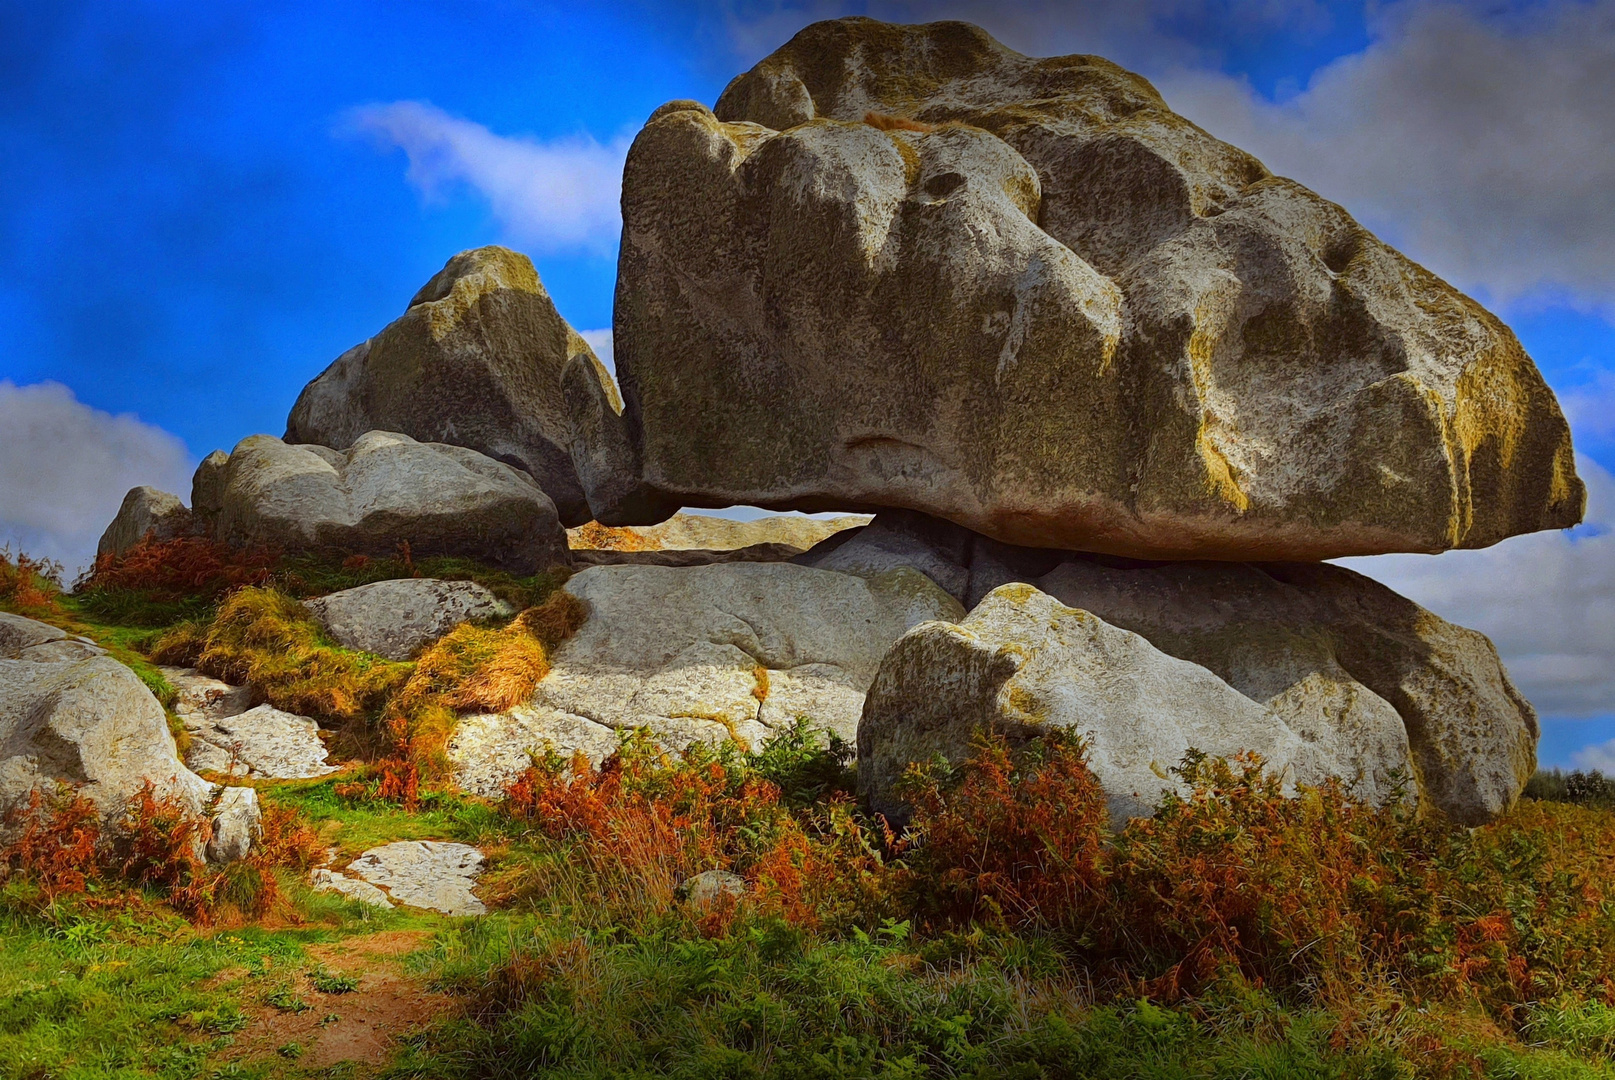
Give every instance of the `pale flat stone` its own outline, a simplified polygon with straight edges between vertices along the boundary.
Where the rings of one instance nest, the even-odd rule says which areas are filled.
[[[196,669],[162,665],[159,670],[176,691],[176,699],[172,709],[188,729],[203,730],[214,721],[236,716],[251,708],[251,688],[247,686],[236,686],[205,675]]]
[[[310,881],[315,891],[333,892],[374,907],[391,910],[393,906],[385,892],[366,881],[345,876],[326,868],[317,868],[312,871]]]
[[[235,715],[199,720],[193,728],[191,718],[184,717],[191,741],[186,760],[192,768],[228,775],[264,779],[301,779],[322,776],[338,770],[327,762],[328,753],[315,720],[263,704]]]
[[[394,903],[433,910],[452,915],[485,915],[487,908],[471,891],[486,858],[477,848],[464,844],[434,841],[400,841],[367,850],[347,867],[347,872],[383,889]]]
[[[407,660],[424,646],[433,643],[462,622],[512,616],[515,609],[475,582],[413,578],[381,581],[306,601],[305,605],[337,643],[346,647],[369,652],[394,660]]]

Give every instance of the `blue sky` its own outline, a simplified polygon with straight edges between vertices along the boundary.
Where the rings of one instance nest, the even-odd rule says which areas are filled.
[[[0,3],[0,532],[0,537],[73,560],[92,545],[128,485],[147,482],[183,493],[194,460],[256,431],[279,434],[298,389],[340,352],[382,327],[454,251],[498,241],[530,253],[563,315],[582,331],[609,328],[616,238],[614,168],[643,117],[672,97],[714,101],[726,81],[815,18],[860,12],[903,21],[968,17],[1023,52],[1099,52],[1152,78],[1176,109],[1344,205],[1387,239],[1492,306],[1509,320],[1564,401],[1599,497],[1615,459],[1615,0],[1469,5],[1406,0],[1368,5],[1262,0],[1099,2],[555,4],[501,0],[201,4],[197,3]],[[1615,738],[1615,552],[1613,495],[1574,537],[1521,538],[1482,554],[1354,562],[1451,618],[1489,632],[1550,719],[1543,757],[1567,765],[1579,750]]]

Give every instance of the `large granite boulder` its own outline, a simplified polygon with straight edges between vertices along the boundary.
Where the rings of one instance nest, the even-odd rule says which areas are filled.
[[[868,579],[782,563],[730,563],[698,567],[600,566],[578,573],[564,587],[588,606],[588,618],[576,634],[554,650],[551,673],[539,683],[532,701],[508,713],[463,717],[448,750],[463,788],[494,796],[527,764],[527,750],[551,745],[564,754],[579,749],[597,761],[618,745],[618,733],[643,726],[661,744],[676,749],[698,740],[756,746],[803,716],[814,726],[853,739],[868,685],[890,645],[920,621],[961,618],[964,609],[923,576],[903,568]]]
[[[0,659],[0,809],[13,805],[37,788],[52,790],[59,782],[77,786],[108,815],[116,815],[150,781],[160,795],[175,795],[196,814],[204,811],[214,788],[181,764],[162,706],[135,673],[111,656],[59,662]]]
[[[1272,711],[1306,742],[1343,743],[1363,767],[1353,786],[1365,798],[1386,798],[1398,782],[1396,763],[1407,757],[1406,779],[1427,807],[1468,825],[1488,820],[1511,806],[1536,766],[1537,714],[1514,687],[1487,637],[1446,621],[1370,578],[1338,566],[1306,563],[1160,562],[1003,545],[941,521],[906,512],[882,512],[869,527],[836,535],[795,561],[848,573],[871,574],[912,566],[972,608],[1006,582],[1029,583],[1066,604],[1140,635],[1168,655],[1205,667],[1248,698]]]
[[[118,513],[99,540],[97,555],[121,554],[148,537],[161,542],[190,534],[193,530],[192,514],[178,497],[149,486],[134,487],[127,493]]]
[[[286,441],[346,449],[369,430],[399,431],[419,440],[448,443],[469,448],[528,472],[556,505],[564,523],[577,526],[591,517],[569,455],[570,427],[563,404],[560,377],[565,364],[573,357],[598,369],[599,363],[586,341],[559,316],[528,257],[511,250],[490,246],[456,254],[412,299],[405,313],[372,338],[345,352],[303,390],[288,419]]]
[[[1013,584],[996,589],[961,623],[931,622],[905,634],[883,661],[868,695],[858,735],[860,791],[875,811],[901,821],[906,813],[893,788],[909,764],[941,757],[957,762],[966,758],[978,730],[1002,734],[1014,745],[1053,727],[1073,729],[1086,739],[1089,764],[1107,794],[1113,824],[1150,813],[1164,792],[1177,786],[1169,772],[1191,748],[1219,758],[1254,751],[1289,781],[1317,783],[1331,775],[1353,777],[1360,763],[1340,745],[1308,744],[1280,718],[1201,667],[1165,654],[1136,634],[1114,627],[1088,612],[1067,607],[1029,585]]]
[[[370,652],[395,661],[409,660],[420,648],[433,643],[455,627],[469,621],[505,618],[517,613],[512,605],[498,599],[488,588],[474,582],[417,578],[380,581],[306,601],[304,605],[340,646]]]
[[[728,87],[715,108],[675,101],[654,112],[627,156],[614,340],[622,406],[601,374],[576,363],[564,373],[577,463],[597,519],[608,524],[650,524],[678,507],[741,504],[804,510],[912,507],[1009,543],[1156,558],[1289,559],[1486,546],[1513,534],[1577,523],[1585,500],[1560,407],[1512,333],[1478,304],[1374,238],[1343,210],[1171,112],[1147,81],[1097,57],[1026,58],[963,22],[901,27],[856,17],[811,25]]]
[[[290,445],[267,434],[245,438],[226,459],[216,452],[200,465],[193,486],[192,513],[222,540],[240,546],[263,546],[284,551],[393,556],[406,540],[414,555],[457,555],[525,574],[568,562],[566,538],[552,502],[527,473],[464,447],[418,441],[397,433],[371,431],[340,452],[321,445]]]
[[[1344,744],[1364,769],[1361,793],[1380,798],[1394,783],[1387,763],[1400,769],[1424,806],[1464,825],[1482,824],[1511,807],[1535,769],[1539,727],[1535,711],[1512,684],[1492,644],[1483,634],[1449,623],[1383,585],[1351,570],[1326,564],[1278,563],[1184,563],[1119,565],[1103,558],[1075,556],[1034,581],[1038,588],[1068,605],[1084,609],[1115,626],[1138,633],[1167,654],[1201,665],[1277,716],[1307,742]]]

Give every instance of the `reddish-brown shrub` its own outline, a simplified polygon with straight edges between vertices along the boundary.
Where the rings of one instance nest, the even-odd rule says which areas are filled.
[[[280,900],[276,869],[305,871],[325,853],[316,831],[288,807],[265,806],[258,837],[247,857],[223,867],[207,865],[202,852],[211,834],[211,824],[172,796],[159,796],[149,783],[130,800],[124,812],[103,829],[103,816],[94,803],[68,787],[53,794],[38,792],[8,815],[4,826],[12,838],[0,851],[0,864],[11,874],[34,883],[44,904],[94,891],[97,895],[84,901],[99,907],[138,907],[145,902],[136,889],[157,892],[171,907],[204,926],[222,915],[263,916]]]
[[[908,860],[924,886],[918,891],[923,905],[952,921],[982,920],[1017,925],[1077,926],[1087,922],[1103,894],[1102,850],[1106,803],[1103,792],[1086,763],[1081,739],[1055,730],[1012,756],[1004,740],[978,737],[956,783],[934,767],[912,766],[899,788],[913,808],[910,839],[916,846]]]
[[[15,807],[5,816],[5,831],[13,834],[10,842],[0,849],[0,865],[35,882],[47,903],[59,896],[83,893],[89,880],[96,875],[101,833],[100,812],[93,802],[73,790],[64,788],[50,794],[35,788],[27,801]]]
[[[209,922],[216,883],[203,857],[203,848],[212,835],[211,822],[192,812],[174,795],[159,797],[149,782],[131,800],[120,826],[117,842],[117,876],[135,886],[158,889],[176,909],[198,921]]]
[[[508,787],[504,811],[554,840],[567,842],[566,853],[589,877],[603,904],[622,904],[640,913],[665,908],[675,901],[681,883],[704,870],[723,869],[743,874],[750,884],[750,902],[805,927],[848,920],[867,898],[880,892],[871,883],[879,868],[879,856],[843,800],[794,814],[782,802],[780,788],[759,774],[734,748],[714,749],[698,742],[678,756],[661,753],[640,734],[596,768],[580,753],[568,761],[552,754],[538,760]],[[721,932],[734,913],[730,910],[706,913],[706,931]]]
[[[261,585],[268,579],[276,560],[275,553],[260,549],[237,549],[208,537],[191,536],[158,541],[150,536],[120,554],[106,553],[98,556],[91,572],[79,585],[80,589],[137,590],[155,599],[212,598],[245,585]]]
[[[0,547],[0,605],[19,613],[35,617],[63,616],[57,601],[61,591],[62,566],[49,559],[35,559],[20,551],[13,556],[9,547]]]

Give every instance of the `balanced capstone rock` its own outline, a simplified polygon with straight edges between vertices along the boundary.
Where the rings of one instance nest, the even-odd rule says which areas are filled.
[[[576,465],[597,519],[609,524],[650,524],[681,506],[748,505],[814,511],[904,507],[943,517],[1006,543],[1154,558],[1315,560],[1345,555],[1487,546],[1513,534],[1576,524],[1586,500],[1557,400],[1511,332],[1478,304],[1373,237],[1345,211],[1173,113],[1147,81],[1097,57],[1026,58],[963,22],[901,27],[857,18],[813,24],[730,85],[713,110],[686,100],[661,106],[638,135],[626,159],[614,343],[621,395],[591,366],[574,360],[564,374]]]

